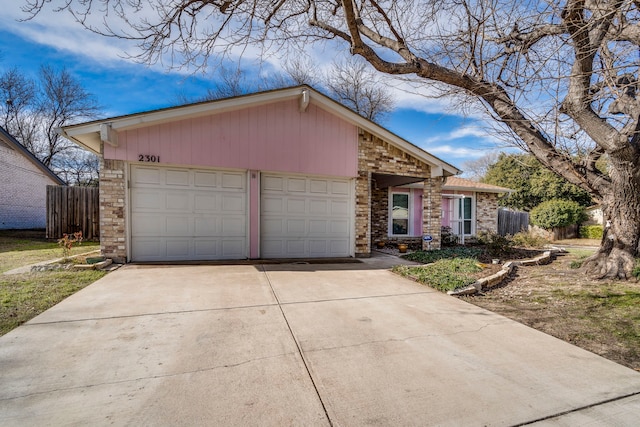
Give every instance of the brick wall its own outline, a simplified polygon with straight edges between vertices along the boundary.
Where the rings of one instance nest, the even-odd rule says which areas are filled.
[[[100,238],[102,255],[115,261],[121,263],[126,262],[127,255],[126,246],[126,227],[125,204],[126,192],[125,165],[124,161],[118,160],[102,160],[100,171],[100,183],[99,187],[100,195]]]
[[[478,192],[476,195],[476,233],[479,233],[483,231],[488,232],[497,233],[498,208],[499,210],[498,201],[498,194],[492,193],[482,193]]]
[[[359,174],[356,184],[356,256],[369,256],[373,242],[383,239],[388,240],[388,189],[380,189],[372,188],[371,183],[371,173],[381,173],[424,178],[425,194],[429,193],[432,197],[423,197],[423,202],[428,209],[423,216],[423,230],[435,238],[430,247],[434,249],[440,247],[441,178],[430,178],[430,167],[419,160],[361,129],[359,133],[358,156],[358,168]],[[417,241],[413,236],[402,240]]]
[[[442,210],[442,189],[444,178],[440,177],[425,179],[423,193],[423,235],[430,235],[434,239],[430,242],[423,241],[423,249],[427,250],[432,249],[440,249],[441,245],[441,232]]]
[[[4,144],[0,144],[0,229],[21,229],[46,228],[46,185],[59,185],[21,153]]]

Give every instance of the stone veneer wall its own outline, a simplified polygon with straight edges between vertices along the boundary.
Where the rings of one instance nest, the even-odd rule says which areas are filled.
[[[101,160],[100,171],[99,197],[100,201],[100,239],[102,256],[113,259],[116,262],[122,263],[126,262],[127,257],[126,244],[126,230],[125,203],[126,193],[125,162],[120,160]]]
[[[476,233],[479,233],[483,231],[488,232],[497,233],[498,225],[497,226],[498,216],[498,194],[494,193],[484,193],[478,192],[476,195]]]
[[[423,228],[424,234],[430,234],[435,238],[430,247],[435,249],[440,247],[441,199],[441,178],[430,178],[430,166],[365,131],[360,130],[359,134],[358,155],[358,176],[356,183],[356,256],[370,256],[372,241],[383,236],[387,239],[388,227],[388,202],[387,189],[381,196],[382,191],[371,187],[371,173],[382,173],[406,176],[421,177],[425,179],[425,196],[429,193],[430,197],[422,197],[425,204],[423,220]]]

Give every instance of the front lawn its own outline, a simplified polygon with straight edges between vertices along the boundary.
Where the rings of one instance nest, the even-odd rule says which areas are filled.
[[[0,231],[0,335],[3,335],[51,307],[67,297],[104,276],[106,272],[93,270],[75,271],[55,271],[7,275],[2,273],[12,269],[62,257],[62,250],[56,242],[45,240],[43,231],[21,231]],[[72,254],[88,252],[99,248],[99,242],[84,242],[72,249]]]
[[[82,271],[53,271],[38,273],[30,273],[11,275],[0,275],[0,335],[3,335],[58,303],[74,293],[104,276],[107,272],[92,270]]]
[[[33,231],[29,230],[25,231],[8,231],[0,230],[0,273],[24,266],[62,257],[62,249],[55,240],[46,240],[44,231]],[[73,247],[71,253],[73,255],[99,249],[99,242],[89,241],[84,241],[80,244]]]

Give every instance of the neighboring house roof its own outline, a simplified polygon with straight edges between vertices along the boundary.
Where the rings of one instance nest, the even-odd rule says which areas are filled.
[[[62,186],[67,184],[37,158],[37,157],[21,144],[0,125],[0,141],[6,145],[10,148],[18,151],[53,180]]]
[[[300,110],[304,111],[307,105],[311,102],[382,139],[431,166],[433,176],[450,176],[462,172],[454,166],[434,156],[377,124],[361,116],[348,108],[308,86],[302,86],[274,90],[253,94],[162,109],[105,119],[63,127],[62,132],[64,136],[97,154],[101,153],[101,144],[105,143],[117,146],[117,132],[139,128],[163,122],[181,120],[236,110],[296,98],[300,99]]]
[[[443,191],[447,190],[451,191],[455,190],[460,191],[471,191],[491,193],[512,193],[514,190],[494,185],[482,183],[454,176],[447,177],[443,186]]]

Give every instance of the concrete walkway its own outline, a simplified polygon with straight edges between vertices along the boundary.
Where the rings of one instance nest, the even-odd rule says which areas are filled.
[[[107,425],[338,426],[388,425],[417,426],[511,426],[640,425],[640,374],[636,372],[510,320],[399,277],[386,270],[389,259],[382,257],[359,264],[312,264],[209,266],[126,266],[110,274],[0,339],[0,425]]]

